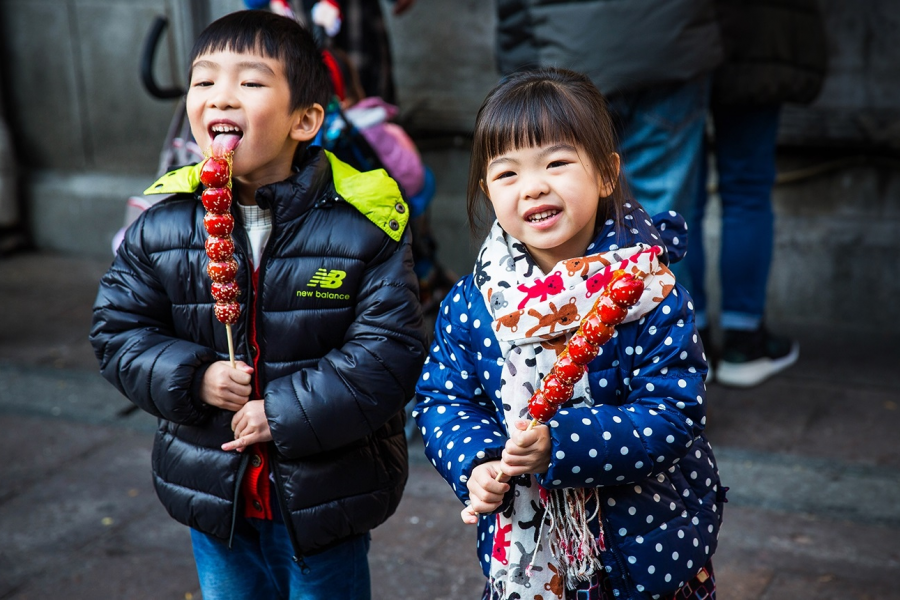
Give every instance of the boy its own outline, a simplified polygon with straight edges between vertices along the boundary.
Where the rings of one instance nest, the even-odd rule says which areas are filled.
[[[153,450],[153,477],[158,496],[172,517],[190,527],[203,598],[369,599],[368,532],[395,512],[408,474],[403,405],[411,397],[424,357],[424,335],[408,236],[402,236],[408,213],[395,183],[381,172],[359,173],[309,143],[316,136],[330,92],[326,71],[311,36],[293,20],[262,11],[243,11],[220,18],[201,34],[192,52],[187,112],[196,141],[206,149],[220,133],[241,136],[233,157],[233,214],[241,314],[233,329],[237,368],[228,361],[226,327],[216,320],[206,271],[204,209],[199,199],[198,164],[163,176],[150,190],[176,194],[146,211],[129,229],[113,265],[101,281],[90,336],[104,376],[134,403],[160,419]]]

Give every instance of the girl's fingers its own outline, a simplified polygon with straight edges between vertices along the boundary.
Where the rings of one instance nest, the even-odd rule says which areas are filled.
[[[478,523],[478,515],[475,511],[471,506],[466,506],[461,512],[461,518],[465,524],[473,525]]]

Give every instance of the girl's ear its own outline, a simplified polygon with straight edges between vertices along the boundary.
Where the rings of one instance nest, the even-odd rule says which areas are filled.
[[[611,174],[611,178],[607,179],[602,179],[600,187],[600,193],[601,197],[607,197],[611,195],[615,189],[618,181],[621,164],[620,154],[614,152],[610,154],[608,163],[610,167]]]
[[[482,191],[486,197],[490,200],[490,198],[486,184],[483,178],[479,181],[479,185]]]
[[[304,109],[300,109],[295,112],[295,119],[292,125],[290,133],[290,138],[300,142],[310,141],[316,136],[324,120],[324,109],[320,104],[315,103]]]

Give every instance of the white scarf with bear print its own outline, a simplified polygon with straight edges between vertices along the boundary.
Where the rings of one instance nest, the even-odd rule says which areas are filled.
[[[636,321],[656,307],[674,287],[675,280],[670,270],[657,259],[661,248],[644,244],[561,261],[547,274],[542,273],[521,243],[507,235],[496,221],[479,253],[473,278],[494,319],[492,325],[504,359],[501,398],[508,431],[517,419],[529,419],[528,402],[544,376],[550,372],[557,357],[616,271],[621,269],[642,278],[646,287],[638,303],[630,309],[625,322]],[[561,599],[564,585],[574,588],[579,582],[591,579],[602,567],[598,552],[605,547],[602,533],[596,540],[586,524],[599,516],[595,489],[544,490],[532,474],[527,485],[515,485],[514,499],[509,508],[496,516],[490,574],[493,598],[547,598],[547,591]],[[593,406],[586,376],[575,385],[573,407]],[[585,513],[590,504],[594,514]]]

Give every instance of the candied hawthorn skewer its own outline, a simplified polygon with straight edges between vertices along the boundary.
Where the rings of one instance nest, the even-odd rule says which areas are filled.
[[[232,199],[231,180],[231,168],[234,149],[240,140],[240,136],[224,134],[216,136],[210,148],[210,154],[201,167],[200,180],[206,187],[201,196],[202,202],[207,211],[204,217],[204,225],[210,237],[206,239],[205,247],[209,262],[207,266],[207,273],[212,281],[211,292],[215,302],[214,311],[216,318],[226,326],[229,354],[232,367],[236,366],[231,326],[239,319],[241,311],[236,299],[240,292],[235,280],[239,263],[233,258],[235,246],[231,236],[234,226],[234,219],[230,212]]]
[[[628,309],[638,302],[644,289],[643,281],[624,271],[618,271],[604,289],[592,308],[582,321],[553,366],[550,373],[544,377],[539,388],[530,399],[528,405],[532,420],[527,429],[550,420],[561,406],[571,398],[574,392],[574,386],[586,373],[588,364],[599,354],[599,348],[613,337],[616,325],[625,319]],[[498,481],[503,474],[499,472],[496,477]]]
[[[528,427],[529,431],[539,423],[546,423],[555,415],[559,407],[569,400],[574,392],[574,385],[587,373],[587,365],[598,355],[600,346],[608,342],[615,334],[615,326],[625,319],[628,309],[638,302],[644,290],[644,284],[642,280],[622,270],[615,272],[612,280],[604,289],[592,308],[582,320],[579,327],[567,343],[566,347],[556,360],[549,374],[542,380],[540,388],[533,394],[528,404],[532,420]],[[477,514],[469,505],[462,510],[461,516],[464,522],[473,522]],[[498,482],[503,475],[501,470],[495,478]]]
[[[599,353],[599,347],[609,341],[615,333],[615,327],[625,319],[629,308],[638,302],[644,289],[643,281],[624,271],[615,273],[612,281],[607,285],[593,307],[581,322],[579,327],[555,362],[551,372],[543,379],[540,387],[529,401],[529,412],[533,418],[529,427],[549,421],[555,414],[560,406],[570,399],[574,391],[574,384],[584,376],[588,365]]]

